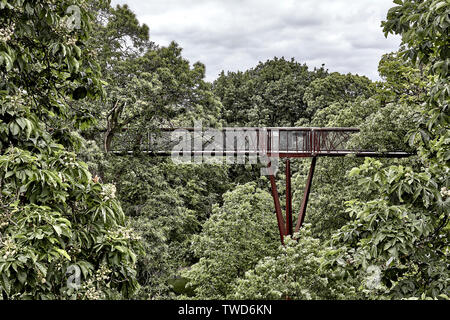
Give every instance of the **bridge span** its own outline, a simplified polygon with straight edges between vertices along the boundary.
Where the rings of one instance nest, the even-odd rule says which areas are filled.
[[[358,128],[274,127],[240,127],[236,128],[205,129],[201,128],[160,128],[150,131],[138,131],[124,130],[118,134],[113,143],[110,152],[119,155],[132,155],[138,153],[143,153],[152,156],[170,157],[175,158],[180,157],[189,161],[212,157],[228,159],[227,163],[244,164],[246,158],[253,164],[257,157],[265,159],[271,186],[281,242],[283,243],[286,235],[292,235],[300,229],[304,220],[316,164],[318,157],[340,157],[350,155],[361,157],[376,157],[397,158],[410,157],[413,153],[396,150],[389,151],[363,150],[355,147],[351,137],[360,131]],[[292,213],[292,200],[290,158],[312,158],[298,218],[294,228]],[[273,165],[274,159],[285,158],[286,194],[286,211],[284,219],[281,207],[275,179],[276,173]]]

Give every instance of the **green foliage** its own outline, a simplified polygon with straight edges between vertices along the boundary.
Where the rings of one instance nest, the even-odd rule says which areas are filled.
[[[116,198],[114,185],[101,185],[93,180],[86,164],[78,160],[75,154],[66,150],[78,147],[82,140],[65,126],[70,121],[74,126],[79,120],[77,113],[69,114],[69,102],[72,92],[77,92],[74,98],[95,97],[102,92],[98,71],[84,45],[90,26],[90,15],[83,1],[1,1],[0,27],[15,31],[0,42],[0,99],[1,103],[0,140],[0,297],[11,299],[27,299],[106,298],[129,297],[138,287],[135,276],[136,251],[139,247],[138,239],[126,225],[125,216]],[[67,271],[70,266],[78,266],[82,272],[81,276],[82,286],[77,290],[69,286]],[[73,28],[68,25],[66,11],[69,5],[76,5],[80,12],[80,28]]]
[[[246,272],[244,277],[238,280],[230,297],[236,299],[269,299],[273,300],[280,299],[331,299],[336,298],[328,283],[327,274],[322,273],[320,267],[323,261],[326,250],[321,240],[313,238],[309,229],[310,225],[306,224],[299,233],[294,236],[300,240],[296,241],[288,237],[285,240],[285,245],[279,248],[277,256],[262,258],[252,270]]]
[[[305,90],[314,79],[326,76],[326,71],[322,68],[309,71],[306,64],[300,64],[293,59],[289,61],[282,59],[275,58],[264,63],[260,62],[256,67],[244,72],[234,72],[222,73],[214,83],[214,92],[221,100],[223,107],[222,117],[228,126],[293,126],[296,121],[306,116],[306,103],[304,97]]]
[[[402,59],[401,52],[392,52],[394,53],[384,54],[379,63],[378,71],[383,81],[377,83],[377,88],[378,98],[384,106],[389,103],[405,103],[409,105],[416,104],[420,104],[425,101],[428,83],[430,79],[426,74],[425,70],[427,67],[423,65],[416,66],[410,61]]]
[[[106,151],[123,146],[123,140],[138,139],[143,134],[142,127],[157,133],[159,127],[191,126],[193,120],[203,120],[205,125],[216,125],[221,106],[217,98],[212,94],[211,85],[203,81],[205,68],[201,63],[196,63],[192,66],[181,54],[183,49],[173,41],[166,47],[160,47],[149,41],[149,31],[146,25],[140,25],[134,13],[126,5],[115,8],[107,8],[98,12],[93,36],[90,43],[95,48],[105,82],[106,99],[100,103],[91,103],[86,107],[99,118],[99,127],[87,134],[102,142],[102,146]],[[127,132],[122,131],[126,128]]]
[[[402,35],[403,45],[401,56],[411,65],[418,63],[419,68],[426,70],[428,77],[426,86],[416,81],[409,87],[404,86],[398,93],[403,101],[412,101],[408,94],[418,89],[417,102],[425,101],[421,106],[421,117],[415,117],[415,127],[408,141],[418,147],[418,157],[405,165],[395,165],[384,167],[380,161],[368,160],[361,166],[350,171],[350,176],[358,177],[361,188],[370,201],[353,200],[348,203],[348,212],[354,219],[341,229],[334,239],[336,245],[346,244],[335,255],[336,261],[346,255],[351,257],[341,267],[349,274],[358,274],[370,264],[379,267],[382,284],[367,293],[370,295],[377,291],[388,297],[399,298],[443,298],[448,297],[449,288],[449,250],[448,246],[450,201],[448,195],[449,150],[448,111],[449,94],[448,83],[448,51],[449,3],[442,1],[396,1],[398,5],[389,11],[387,21],[383,23],[385,33],[394,33]],[[390,77],[397,75],[388,68],[402,63],[394,60],[390,67],[382,69]],[[427,88],[424,98],[421,91],[423,87]],[[411,72],[407,72],[405,78],[411,77]]]
[[[200,231],[202,223],[209,218],[213,204],[221,202],[221,194],[230,188],[226,168],[218,165],[176,165],[160,158],[138,157],[126,157],[108,156],[108,162],[102,170],[105,181],[115,181],[118,191],[118,196],[127,215],[132,217],[133,225],[138,233],[145,239],[145,254],[138,259],[138,280],[144,287],[140,297],[160,298],[169,295],[170,287],[167,280],[176,276],[180,268],[188,266],[196,261],[190,246],[192,236]]]
[[[122,298],[161,299],[173,298],[220,299],[449,299],[449,152],[448,107],[450,88],[448,84],[450,4],[441,0],[396,1],[383,24],[384,32],[402,35],[400,51],[383,55],[378,68],[382,81],[374,82],[360,75],[330,73],[323,68],[311,70],[292,59],[274,58],[243,72],[222,73],[213,84],[205,82],[205,66],[199,62],[191,65],[175,41],[164,48],[150,41],[149,29],[127,5],[110,6],[109,1],[2,0],[0,10],[0,299],[118,299]],[[281,247],[268,180],[259,176],[260,166],[176,165],[169,160],[139,155],[139,142],[148,132],[159,133],[159,127],[192,126],[193,120],[202,120],[205,127],[238,126],[292,126],[357,127],[362,130],[348,144],[362,149],[415,151],[418,155],[407,159],[321,158],[318,162],[304,227],[294,240],[287,238]],[[292,161],[294,213],[300,207],[309,161]],[[68,284],[74,266],[80,270],[81,287],[77,289]],[[133,156],[111,155],[110,150],[133,150]],[[285,188],[279,184],[280,199],[283,204]],[[80,20],[70,13],[79,8]],[[279,180],[284,178],[281,164]]]
[[[442,293],[448,292],[449,278],[445,270],[448,266],[448,243],[445,239],[445,233],[441,233],[442,226],[439,218],[448,213],[449,199],[435,201],[435,197],[443,196],[435,194],[436,183],[428,172],[418,173],[407,167],[399,166],[390,166],[383,170],[381,162],[367,159],[362,166],[351,171],[350,176],[359,177],[358,185],[369,201],[352,200],[347,203],[349,216],[354,218],[333,237],[334,243],[345,243],[350,246],[347,252],[351,252],[351,257],[345,267],[351,269],[350,274],[365,272],[370,265],[380,267],[384,294],[397,298],[424,295],[434,297]],[[344,251],[340,251],[334,259],[339,259]],[[379,194],[378,198],[373,199],[370,195]]]
[[[334,72],[325,77],[314,80],[307,88],[304,94],[304,99],[308,105],[305,113],[307,118],[312,119],[315,114],[320,110],[329,107],[335,103],[339,103],[342,105],[348,102],[354,102],[357,98],[370,97],[374,92],[374,85],[367,77],[349,74],[344,75]],[[321,125],[325,125],[327,123],[321,123]]]
[[[220,207],[215,205],[211,217],[204,223],[202,232],[193,239],[194,253],[200,260],[182,274],[190,280],[189,286],[193,286],[196,298],[205,299],[222,299],[232,293],[234,279],[241,277],[263,257],[273,255],[278,247],[279,237],[273,212],[273,201],[269,193],[257,188],[253,182],[237,186],[234,190],[224,194],[224,204]]]
[[[308,204],[305,222],[311,224],[310,228],[313,236],[321,239],[325,241],[349,220],[348,215],[345,211],[344,203],[359,194],[359,190],[349,179],[345,177],[345,173],[353,167],[361,163],[361,159],[352,157],[340,158],[323,158],[318,159],[313,179],[310,197]],[[292,182],[293,200],[294,219],[296,219],[300,209],[310,164],[309,160],[304,161],[300,159],[297,170],[295,164],[291,165],[293,172]]]
[[[420,66],[428,66],[427,72],[431,80],[429,84],[429,90],[424,112],[424,118],[421,124],[427,124],[426,129],[431,135],[435,134],[444,135],[448,130],[449,116],[447,111],[450,94],[450,89],[448,81],[450,58],[448,31],[450,23],[449,16],[450,6],[446,1],[427,0],[418,2],[406,1],[401,5],[394,7],[388,12],[387,21],[383,23],[384,31],[386,35],[390,33],[400,34],[402,37],[402,41],[405,46],[401,53],[402,57],[414,64],[416,63]]]

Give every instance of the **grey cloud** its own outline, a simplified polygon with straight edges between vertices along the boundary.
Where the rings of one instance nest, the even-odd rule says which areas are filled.
[[[275,56],[289,58],[293,57],[300,62],[306,62],[310,68],[318,67],[323,63],[332,71],[357,73],[378,80],[377,68],[380,57],[384,53],[396,50],[400,42],[396,37],[384,38],[379,24],[393,4],[391,0],[304,0],[300,1],[286,0],[231,0],[227,1],[215,0],[113,0],[112,4],[127,3],[136,12],[140,21],[149,25],[152,40],[161,45],[166,45],[173,39],[184,48],[183,55],[192,62],[201,61],[206,65],[207,80],[213,81],[221,70],[244,70],[255,66],[260,60],[264,61]]]

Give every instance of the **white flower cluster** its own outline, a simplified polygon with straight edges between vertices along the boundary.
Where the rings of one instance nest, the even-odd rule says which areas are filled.
[[[4,42],[8,42],[11,38],[14,33],[15,28],[15,24],[13,23],[12,25],[5,28],[0,28],[0,41]]]
[[[73,246],[69,248],[68,251],[69,255],[75,255],[81,253],[82,250],[80,250],[82,249],[76,246]]]
[[[110,279],[110,275],[113,271],[103,264],[96,272],[94,277],[88,280],[83,286],[85,290],[85,297],[90,300],[98,300],[106,298],[103,291],[98,288],[99,284],[104,284]]]
[[[77,40],[75,37],[71,37],[67,40],[66,44],[70,46],[75,45]]]
[[[13,96],[10,96],[10,100],[13,105],[25,105],[25,101],[23,97],[21,92],[19,92],[19,93]]]
[[[92,279],[89,279],[85,285],[83,286],[86,290],[85,294],[85,298],[89,300],[100,300],[105,297],[104,296],[103,292],[102,292],[96,288],[94,284]]]
[[[59,261],[58,261],[55,266],[56,270],[62,270],[63,266],[63,264]]]
[[[75,157],[68,155],[70,156],[65,156],[60,159],[67,165],[67,166],[71,168],[75,168],[77,167],[77,163],[76,162]]]
[[[4,227],[6,227],[10,224],[9,223],[8,221],[3,221],[5,222],[0,222],[0,229]]]
[[[12,256],[17,252],[17,248],[15,243],[10,239],[7,239],[2,242],[3,246],[2,245],[4,252],[3,259],[5,259],[5,260],[11,256]]]
[[[95,280],[99,282],[109,280],[110,276],[109,276],[112,272],[112,270],[107,267],[107,266],[103,264],[100,268],[96,271]]]
[[[108,234],[111,239],[118,239],[137,240],[141,240],[142,238],[138,234],[137,235],[133,229],[121,226],[116,229],[108,231]]]
[[[447,187],[442,187],[440,192],[442,197],[445,199],[446,197],[450,197],[450,189],[445,188]]]
[[[116,195],[116,188],[114,184],[105,184],[102,186],[102,190],[101,195],[105,201],[109,200],[110,199],[114,199]]]
[[[38,282],[42,283],[40,284],[44,284],[46,283],[46,279],[40,270],[37,271],[37,275],[36,277]]]

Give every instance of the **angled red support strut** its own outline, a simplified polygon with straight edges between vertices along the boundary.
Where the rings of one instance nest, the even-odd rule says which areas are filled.
[[[313,176],[314,174],[317,157],[313,156],[312,159],[310,168],[304,193],[300,211],[297,222],[295,230],[295,232],[298,232],[303,223],[305,217],[306,209],[308,202],[310,192],[312,183]]]
[[[269,176],[271,185],[271,189],[274,202],[277,219],[280,237],[281,243],[284,244],[284,235],[286,234],[285,229],[280,203],[274,174],[270,163],[269,165]]]
[[[293,235],[292,203],[291,184],[291,177],[290,160],[287,158],[286,163],[286,217],[284,222],[278,193],[274,174],[269,163],[269,176],[271,185],[271,189],[274,202],[281,243],[284,244],[284,236],[289,235]],[[298,232],[302,225],[304,220],[311,187],[317,159],[317,157],[313,156],[312,160],[303,197],[300,211],[295,229],[295,232]]]

